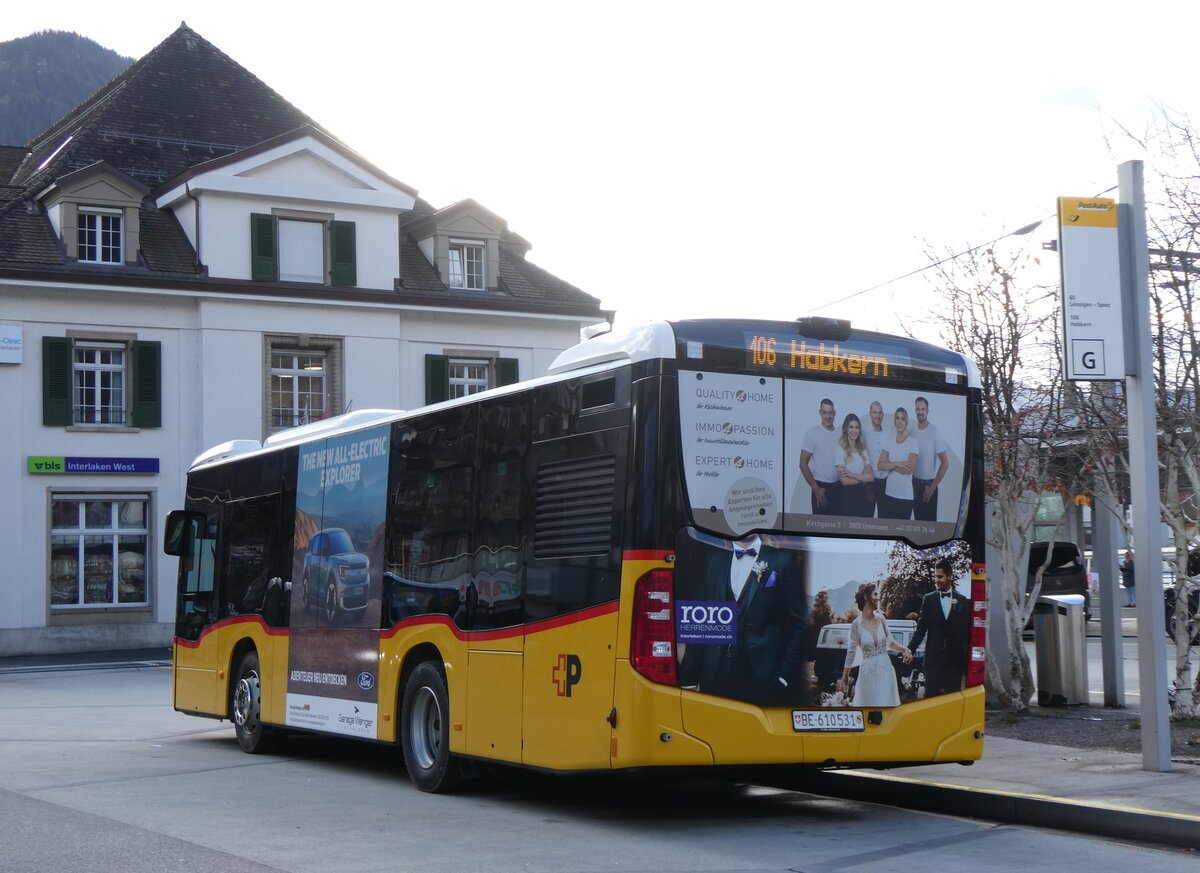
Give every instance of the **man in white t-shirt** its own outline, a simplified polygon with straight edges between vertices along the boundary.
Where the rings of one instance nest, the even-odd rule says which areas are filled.
[[[926,397],[918,397],[914,402],[914,409],[917,425],[913,432],[919,448],[917,464],[913,472],[914,511],[913,518],[919,520],[937,521],[938,487],[949,467],[948,445],[937,427],[928,420],[929,406]]]
[[[885,492],[886,480],[889,472],[880,469],[879,460],[885,441],[885,432],[883,427],[884,413],[882,405],[879,401],[873,401],[869,408],[869,424],[863,431],[863,437],[868,449],[869,460],[875,475],[875,480],[867,484],[873,499],[873,515],[878,515],[880,499]]]
[[[820,423],[810,428],[802,439],[799,466],[803,477],[811,489],[811,514],[830,514],[836,504],[833,493],[840,484],[836,468],[836,456],[838,433],[834,424],[836,412],[832,399],[821,399],[819,406]]]

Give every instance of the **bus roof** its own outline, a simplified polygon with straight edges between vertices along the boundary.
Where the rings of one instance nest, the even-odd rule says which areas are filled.
[[[281,431],[260,442],[254,439],[235,439],[210,448],[195,458],[191,470],[261,451],[269,451],[402,418],[432,409],[462,404],[558,381],[569,375],[584,375],[631,363],[654,360],[675,360],[680,341],[696,339],[702,342],[736,346],[744,332],[770,330],[803,336],[813,340],[848,341],[856,339],[900,344],[930,361],[943,361],[962,370],[970,387],[980,387],[978,368],[970,358],[917,340],[852,329],[848,321],[820,318],[804,318],[793,321],[715,318],[674,321],[654,321],[595,335],[560,353],[548,369],[546,376],[411,410],[368,409],[351,412]]]

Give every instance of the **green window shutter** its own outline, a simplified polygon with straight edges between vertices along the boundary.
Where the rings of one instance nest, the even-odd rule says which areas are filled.
[[[161,428],[161,342],[139,341],[132,344],[132,379],[131,426],[143,428]]]
[[[430,404],[440,402],[449,399],[449,359],[447,355],[425,355],[426,387],[426,403]]]
[[[356,272],[356,248],[355,223],[346,221],[332,221],[330,225],[331,274],[330,278],[332,286],[351,287],[357,285]]]
[[[278,237],[277,224],[274,216],[266,214],[251,214],[251,239],[252,281],[278,281]]]
[[[72,397],[72,344],[70,339],[63,337],[43,337],[42,344],[43,356],[43,425],[48,426],[70,426],[73,422]]]
[[[512,358],[499,358],[497,361],[497,387],[513,384],[519,381],[519,364],[518,359]]]

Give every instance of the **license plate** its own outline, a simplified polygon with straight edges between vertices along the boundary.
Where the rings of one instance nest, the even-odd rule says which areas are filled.
[[[859,710],[793,710],[793,727],[796,732],[809,732],[864,731],[863,713]]]

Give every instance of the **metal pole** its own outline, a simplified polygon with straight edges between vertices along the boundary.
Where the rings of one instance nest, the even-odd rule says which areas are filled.
[[[1096,486],[1093,490],[1092,532],[1093,536],[1091,569],[1098,574],[1104,707],[1123,708],[1125,704],[1123,673],[1123,648],[1116,560],[1116,502],[1109,489],[1108,471],[1103,470],[1096,478]]]
[[[1161,523],[1156,416],[1148,281],[1149,267],[1145,215],[1143,162],[1131,161],[1119,165],[1119,203],[1124,207],[1119,218],[1129,279],[1126,300],[1134,329],[1132,354],[1125,357],[1132,373],[1126,379],[1135,576],[1142,594],[1137,605],[1141,733],[1144,770],[1165,772],[1171,769],[1164,640],[1165,620],[1158,593],[1161,558]]]

